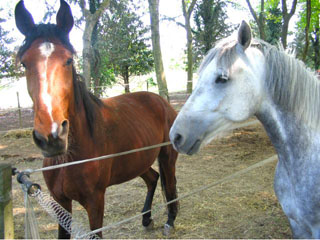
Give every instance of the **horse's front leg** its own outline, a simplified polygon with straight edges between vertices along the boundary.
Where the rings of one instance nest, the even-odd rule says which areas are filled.
[[[145,212],[151,210],[152,203],[154,194],[156,188],[159,175],[154,169],[150,168],[147,172],[142,175],[141,176],[147,185],[148,191],[145,202],[142,212]],[[153,221],[151,217],[151,212],[149,212],[145,214],[144,213],[142,223],[144,227],[148,230],[153,228]]]
[[[89,219],[90,229],[93,230],[97,229],[102,227],[103,223],[104,209],[104,192],[106,191],[101,191],[93,195],[87,196],[85,203],[83,205],[87,212]],[[102,237],[102,232],[100,232],[95,235],[98,235],[101,239]],[[89,236],[90,238],[93,236]]]

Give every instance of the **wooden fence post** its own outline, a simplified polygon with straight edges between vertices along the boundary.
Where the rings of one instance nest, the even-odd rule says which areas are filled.
[[[19,121],[19,127],[22,128],[22,121],[21,112],[20,101],[19,96],[19,92],[16,92],[17,96],[18,107]]]
[[[2,163],[4,164],[0,164],[0,239],[14,239],[14,231],[13,216],[12,193],[12,169],[10,164]]]

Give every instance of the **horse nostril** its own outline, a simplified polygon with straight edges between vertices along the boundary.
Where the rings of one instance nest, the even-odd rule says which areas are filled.
[[[64,120],[63,122],[62,120],[61,127],[61,131],[59,135],[61,137],[62,137],[68,134],[69,130],[69,122],[68,120]]]
[[[36,144],[37,145],[41,148],[44,148],[46,145],[48,141],[49,140],[38,132],[39,131],[34,130],[33,133],[33,137],[34,141]]]
[[[69,122],[68,120],[64,120],[63,122],[62,120],[61,127],[61,128],[59,136],[62,137],[63,137],[68,134],[69,126]]]
[[[177,146],[179,146],[183,140],[183,138],[181,134],[177,133],[174,137],[174,144]]]

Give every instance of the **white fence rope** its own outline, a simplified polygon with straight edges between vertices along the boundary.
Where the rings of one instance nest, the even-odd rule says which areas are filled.
[[[55,169],[69,166],[74,165],[85,163],[93,161],[103,160],[120,156],[141,151],[149,150],[151,149],[169,145],[172,143],[170,142],[166,142],[162,143],[150,146],[140,148],[126,151],[118,153],[111,154],[93,158],[83,160],[72,162],[57,165],[41,168],[35,170],[29,169],[28,169],[24,171],[29,173],[29,174],[42,171],[46,171]]]
[[[76,165],[93,161],[96,161],[103,160],[133,153],[152,149],[169,145],[172,143],[168,141],[163,143],[157,144],[150,146],[130,150],[118,153],[111,154],[93,158],[81,160],[78,161],[65,163],[46,167],[33,170],[34,169],[28,169],[24,171],[30,174],[37,172],[51,170],[55,169],[69,166]],[[235,125],[232,129],[228,130],[231,131],[235,129],[250,126],[258,123],[260,122],[256,120],[249,122]]]
[[[195,194],[230,180],[254,169],[264,165],[277,159],[276,155],[271,157],[253,165],[247,168],[236,172],[213,183],[196,189],[188,193],[166,203],[155,206],[153,210],[149,210],[129,218],[123,220],[95,230],[88,233],[85,233],[82,226],[73,220],[72,222],[72,215],[63,208],[48,195],[44,194],[40,190],[34,195],[39,203],[49,214],[56,221],[63,227],[71,234],[73,234],[78,238],[86,238],[91,237],[98,238],[97,233],[110,229],[133,220],[144,215],[145,214],[152,211],[154,215],[161,209],[172,203],[191,196]],[[163,146],[170,145],[170,142],[166,142],[164,143],[158,144],[150,146],[118,153],[85,160],[77,162],[73,162],[34,170],[29,169],[24,172],[32,173],[50,170],[91,161],[95,161],[119,156],[141,151],[147,150]],[[247,127],[259,123],[257,120],[241,124],[240,124],[231,129],[232,130],[238,128]]]
[[[151,212],[154,214],[158,213],[160,209],[164,208],[168,205],[183,199],[191,196],[208,189],[231,180],[257,168],[263,166],[276,160],[277,160],[277,155],[273,155],[273,156],[257,163],[252,165],[245,169],[240,170],[217,181],[202,187],[196,189],[188,193],[177,198],[166,203],[157,205],[158,206],[153,207],[153,210],[149,210],[129,218],[123,220],[103,227],[90,232],[80,236],[80,238],[87,238],[92,234],[96,234],[103,231],[116,227],[140,217],[147,213]]]

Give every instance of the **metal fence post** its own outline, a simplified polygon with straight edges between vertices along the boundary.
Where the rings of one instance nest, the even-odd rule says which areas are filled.
[[[4,164],[0,164],[0,239],[14,239],[14,231],[13,216],[12,193],[12,169],[10,164],[2,163]]]

